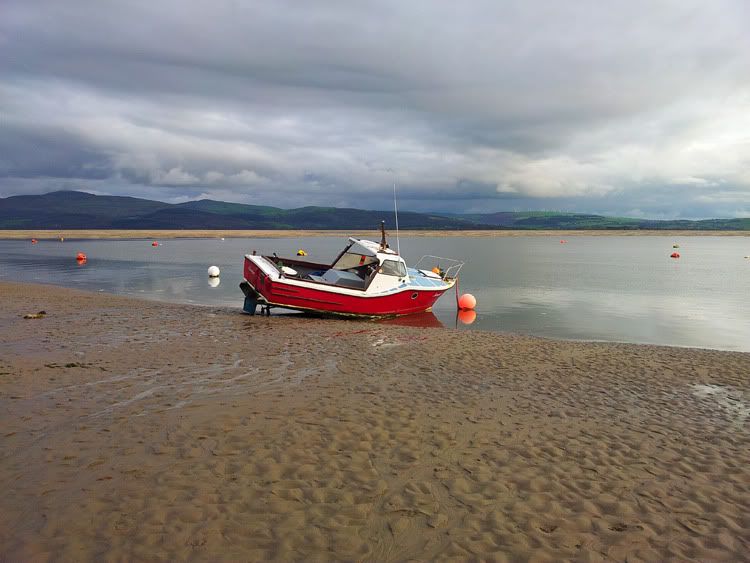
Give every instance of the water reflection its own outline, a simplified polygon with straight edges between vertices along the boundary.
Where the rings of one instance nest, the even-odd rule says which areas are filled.
[[[470,310],[462,309],[457,312],[457,321],[461,322],[464,325],[470,325],[474,323],[477,317],[477,314],[475,310]]]
[[[401,247],[408,264],[413,264],[424,254],[451,256],[465,260],[460,291],[473,293],[478,301],[476,317],[468,313],[458,316],[453,294],[445,295],[434,305],[433,314],[414,319],[402,318],[387,322],[417,326],[439,326],[525,333],[556,338],[641,342],[750,351],[750,272],[747,237],[689,237],[678,241],[665,237],[576,237],[561,245],[557,236],[508,238],[402,237]],[[241,310],[243,298],[237,286],[242,279],[242,256],[256,249],[259,253],[293,257],[303,247],[311,261],[331,262],[347,239],[342,237],[271,239],[186,239],[161,241],[158,248],[151,247],[151,240],[71,241],[0,241],[0,279],[48,283],[97,291],[106,291],[168,301],[228,306]],[[223,281],[214,286],[205,277],[209,265],[220,267]],[[669,259],[674,243],[680,243],[681,260]],[[87,254],[85,266],[76,264],[76,252]]]
[[[403,326],[425,328],[442,328],[446,326],[431,312],[425,312],[416,314],[377,320],[375,322],[382,324]]]

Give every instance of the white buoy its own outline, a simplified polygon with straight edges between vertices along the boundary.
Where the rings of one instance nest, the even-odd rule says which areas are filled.
[[[207,271],[209,277],[212,278],[218,278],[220,275],[220,269],[216,266],[210,266]]]

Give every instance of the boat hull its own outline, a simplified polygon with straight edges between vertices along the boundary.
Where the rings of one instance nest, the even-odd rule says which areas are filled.
[[[451,282],[440,288],[417,288],[405,285],[404,289],[381,294],[368,295],[364,293],[357,295],[350,291],[345,293],[322,284],[291,282],[281,278],[274,279],[262,270],[253,262],[245,258],[244,277],[248,287],[243,289],[248,295],[248,290],[257,294],[258,303],[262,304],[302,311],[307,311],[330,315],[364,317],[388,317],[406,315],[429,311],[440,296],[453,286]]]

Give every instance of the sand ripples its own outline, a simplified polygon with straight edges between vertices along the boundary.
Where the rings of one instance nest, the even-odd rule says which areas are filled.
[[[13,489],[0,510],[0,552],[10,559],[59,560],[363,560],[380,561],[461,559],[524,560],[741,560],[750,550],[750,430],[747,422],[750,358],[742,354],[635,346],[557,342],[505,335],[412,329],[359,323],[240,316],[233,313],[86,296],[86,306],[67,310],[47,295],[44,309],[53,311],[38,330],[20,323],[0,329],[14,333],[14,347],[0,364],[3,441],[0,475]],[[25,353],[33,338],[41,349],[39,359]]]

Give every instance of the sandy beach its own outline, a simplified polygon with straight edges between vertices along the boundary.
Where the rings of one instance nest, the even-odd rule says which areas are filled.
[[[320,230],[94,230],[64,230],[0,230],[0,239],[21,239],[58,240],[61,236],[65,239],[158,239],[185,238],[295,238],[331,236],[339,238],[343,235],[369,238],[380,236],[376,229],[362,231]],[[483,230],[451,231],[415,230],[401,230],[400,235],[406,237],[520,237],[548,236],[559,237],[590,236],[659,236],[676,237],[699,236],[750,236],[750,231],[710,231],[688,230]]]
[[[750,354],[653,346],[554,341],[514,335],[287,316],[249,317],[236,310],[166,304],[53,287],[2,282],[0,286],[0,508],[0,561],[350,560],[355,561],[455,560],[538,561],[740,561],[750,554]],[[23,319],[23,315],[43,311],[41,318]]]

